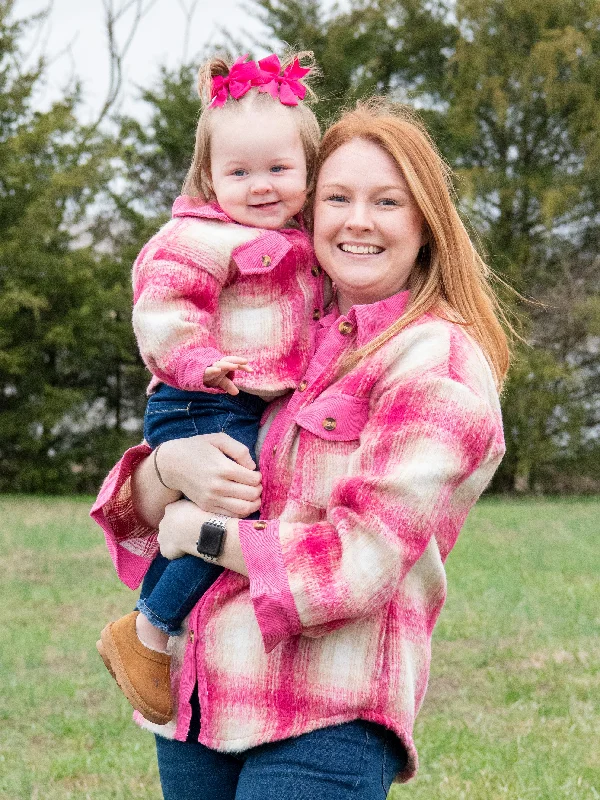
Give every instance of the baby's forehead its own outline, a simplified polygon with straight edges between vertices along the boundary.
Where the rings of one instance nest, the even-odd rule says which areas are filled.
[[[236,147],[242,144],[248,145],[252,143],[259,144],[263,142],[296,144],[300,137],[300,128],[294,114],[280,104],[269,97],[266,102],[251,104],[239,103],[239,107],[228,109],[227,105],[222,108],[215,109],[211,121],[211,143],[213,147],[218,142]]]
[[[252,124],[253,122],[297,126],[296,116],[291,107],[285,106],[266,93],[260,93],[256,90],[252,90],[239,101],[230,98],[224,106],[210,110],[211,117],[210,121],[212,131],[226,126]]]

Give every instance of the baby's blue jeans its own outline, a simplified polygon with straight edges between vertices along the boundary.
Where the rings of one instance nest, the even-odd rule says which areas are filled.
[[[248,447],[251,457],[256,460],[255,450],[261,416],[267,404],[259,397],[242,392],[236,396],[203,392],[187,392],[162,384],[148,400],[144,421],[144,438],[153,449],[165,441],[211,433],[224,432]],[[145,576],[136,609],[143,613],[154,626],[170,635],[179,633],[182,621],[221,573],[224,568],[190,555],[170,561],[159,554],[154,559]],[[203,465],[190,465],[190,469],[201,469]],[[251,518],[259,518],[257,513]]]

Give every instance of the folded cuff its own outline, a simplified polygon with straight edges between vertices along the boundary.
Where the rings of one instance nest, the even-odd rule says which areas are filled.
[[[256,618],[261,631],[266,652],[270,652],[284,639],[301,633],[302,626],[290,588],[279,537],[279,524],[277,520],[265,521],[242,520],[239,524],[239,536],[250,583],[250,593]]]
[[[140,461],[151,453],[151,448],[145,443],[128,449],[106,478],[89,515],[103,528],[108,549],[119,578],[128,586],[133,589],[138,587],[152,559],[158,551],[156,531],[139,520],[134,509],[131,496],[131,476]]]

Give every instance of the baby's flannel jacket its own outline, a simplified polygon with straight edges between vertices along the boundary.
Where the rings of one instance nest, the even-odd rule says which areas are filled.
[[[207,204],[199,198],[181,196],[174,202],[172,218],[144,247],[135,261],[132,274],[134,295],[133,324],[141,355],[153,376],[148,388],[149,394],[161,381],[181,390],[219,392],[224,390],[204,386],[204,370],[225,355],[239,355],[249,359],[252,373],[237,371],[235,382],[240,388],[270,400],[294,387],[306,369],[312,348],[311,320],[322,312],[322,272],[316,262],[310,239],[304,231],[292,228],[269,230],[247,227],[236,223],[215,203]]]
[[[214,749],[233,752],[359,718],[372,721],[393,730],[406,746],[410,760],[398,780],[408,780],[417,770],[417,755],[412,736],[414,721],[427,688],[432,631],[446,597],[445,561],[456,540],[468,512],[490,480],[504,452],[500,407],[492,374],[480,349],[460,325],[426,314],[340,378],[339,365],[344,356],[373,339],[403,313],[409,294],[404,292],[374,304],[353,307],[346,316],[330,315],[320,321],[316,352],[294,394],[262,427],[260,465],[263,476],[262,521],[240,521],[240,538],[250,578],[226,570],[189,615],[187,638],[174,639],[172,682],[177,711],[175,721],[155,731],[184,741],[190,725],[190,698],[197,683],[201,708],[200,742]],[[133,588],[139,583],[156,548],[156,534],[138,521],[131,503],[130,476],[137,463],[150,452],[143,444],[128,451],[106,479],[92,513],[102,527],[120,579]]]

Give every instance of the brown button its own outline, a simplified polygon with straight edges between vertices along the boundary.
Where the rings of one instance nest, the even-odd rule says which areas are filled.
[[[302,380],[298,386],[298,388],[297,386],[298,391],[302,392],[306,390],[308,383],[306,380]]]
[[[320,267],[316,265],[315,265],[311,268],[311,272],[314,277],[318,277],[320,275],[321,271]]]
[[[267,523],[259,520],[259,521],[254,522],[253,527],[257,530],[262,530],[266,528],[267,527]]]
[[[188,636],[190,643],[193,643],[194,641],[194,632],[193,630],[189,630],[189,636]]]
[[[268,255],[263,255],[261,259],[262,265],[264,267],[269,267],[271,264],[272,260],[270,256]]]
[[[338,328],[341,334],[343,335],[347,335],[351,333],[353,329],[353,327],[351,323],[347,321],[343,321],[339,324]]]
[[[320,319],[322,315],[320,310],[319,309],[315,309],[312,316],[313,318],[313,320],[318,320]]]
[[[272,450],[272,454],[275,455],[277,451],[277,445],[275,445]]]
[[[335,419],[333,418],[329,417],[324,419],[322,424],[323,424],[324,429],[328,431],[333,431],[336,427],[337,424]]]

